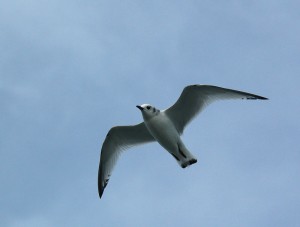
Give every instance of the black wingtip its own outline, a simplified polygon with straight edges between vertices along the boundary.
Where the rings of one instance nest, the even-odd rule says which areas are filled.
[[[105,187],[106,187],[106,183],[103,187],[100,185],[98,187],[98,191],[99,197],[101,200]]]
[[[106,183],[103,187],[100,185],[98,185],[98,191],[99,197],[101,200],[105,187],[106,187]]]
[[[260,96],[255,97],[258,99],[264,100],[268,100],[268,98]]]
[[[103,181],[99,181],[98,189],[98,193],[101,200],[105,187],[106,189],[107,184],[109,180],[110,179],[106,179],[104,183],[104,184],[103,186],[101,182]]]
[[[263,100],[268,100],[268,98],[261,96],[256,95],[252,95],[252,96],[245,98],[248,100],[258,100],[256,99]]]
[[[101,199],[104,191],[104,189],[98,191],[99,195],[100,200]]]

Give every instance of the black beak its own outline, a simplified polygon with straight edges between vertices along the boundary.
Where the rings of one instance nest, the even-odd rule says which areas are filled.
[[[142,111],[143,111],[143,107],[142,107],[138,105],[136,107]]]

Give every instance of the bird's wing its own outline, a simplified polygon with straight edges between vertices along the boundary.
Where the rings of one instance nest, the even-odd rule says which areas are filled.
[[[98,190],[100,199],[111,175],[112,171],[121,152],[130,147],[140,144],[155,141],[153,137],[149,132],[144,123],[143,122],[139,124],[132,126],[118,126],[111,128],[106,137],[104,142],[102,146],[101,153],[99,168],[98,177]]]
[[[174,105],[164,111],[166,114],[172,121],[176,127],[179,133],[182,134],[185,127],[193,118],[209,104],[216,100],[229,99],[267,99],[267,98],[253,94],[235,90],[223,88],[215,86],[207,85],[191,85],[186,87],[185,87],[181,94],[179,98]]]

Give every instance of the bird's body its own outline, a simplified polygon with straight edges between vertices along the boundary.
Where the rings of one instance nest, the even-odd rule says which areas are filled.
[[[158,113],[150,117],[149,118],[147,114],[143,114],[145,124],[147,128],[150,133],[160,145],[168,151],[178,162],[183,168],[187,166],[190,160],[196,160],[187,149],[183,143],[180,137],[179,133],[170,119],[164,111],[158,111]],[[144,108],[151,105],[143,104]],[[150,111],[151,113],[151,108]]]
[[[161,111],[147,103],[137,107],[141,110],[144,121],[138,125],[128,126],[117,126],[112,128],[108,133],[102,147],[99,167],[98,180],[98,188],[100,199],[107,184],[116,161],[121,152],[129,147],[149,142],[157,142],[174,157],[180,166],[184,168],[197,162],[197,160],[186,147],[182,141],[180,135],[182,134],[185,127],[195,116],[209,104],[218,99],[267,99],[267,98],[249,93],[208,85],[192,85],[184,88],[183,92],[175,104],[166,110]]]

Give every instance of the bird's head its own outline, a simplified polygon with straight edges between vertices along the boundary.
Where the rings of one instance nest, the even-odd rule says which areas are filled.
[[[142,113],[144,118],[147,119],[151,118],[157,115],[158,113],[159,115],[160,110],[148,104],[143,104],[141,105],[137,105],[136,107],[141,110]]]

